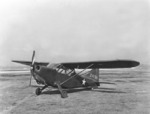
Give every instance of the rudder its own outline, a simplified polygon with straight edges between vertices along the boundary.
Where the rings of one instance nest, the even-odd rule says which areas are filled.
[[[92,70],[88,72],[88,73],[84,75],[84,77],[91,80],[95,82],[99,82],[99,69],[92,69]]]

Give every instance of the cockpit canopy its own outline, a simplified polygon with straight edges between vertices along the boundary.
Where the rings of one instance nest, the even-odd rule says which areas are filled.
[[[69,75],[69,76],[73,74],[72,73],[76,72],[72,69],[68,69],[63,66],[63,65],[55,63],[49,63],[47,66],[47,67],[55,70],[59,73]]]
[[[49,68],[53,69],[57,69],[60,65],[61,64],[51,63],[50,63],[46,66]]]

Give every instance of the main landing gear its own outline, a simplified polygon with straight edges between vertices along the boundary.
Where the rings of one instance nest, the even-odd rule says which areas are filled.
[[[60,82],[55,82],[55,85],[57,85],[59,92],[60,90],[61,98],[65,98],[68,97],[67,92],[64,90],[62,88],[60,84]]]
[[[38,95],[39,95],[43,92],[41,91],[48,87],[46,84],[44,87],[40,88],[38,87],[35,92],[37,96]]]
[[[62,98],[64,98],[68,97],[67,92],[66,91],[61,88],[63,87],[61,87],[59,82],[55,82],[56,87],[57,86]],[[46,84],[44,87],[40,88],[38,87],[35,92],[37,96],[38,95],[39,95],[43,92],[41,91],[48,87]]]

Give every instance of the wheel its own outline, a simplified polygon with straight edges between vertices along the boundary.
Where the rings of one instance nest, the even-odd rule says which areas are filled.
[[[64,98],[68,97],[67,92],[64,90],[62,90],[61,97]]]
[[[39,88],[37,88],[35,92],[37,94],[35,95],[40,95],[41,93],[41,89]]]

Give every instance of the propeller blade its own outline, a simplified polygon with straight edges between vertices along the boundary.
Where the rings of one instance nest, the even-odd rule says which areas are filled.
[[[31,85],[32,76],[34,75],[33,71],[34,73],[34,69],[35,57],[35,49],[33,52],[32,58],[32,62],[30,70],[31,74],[29,85],[30,87]]]
[[[35,50],[33,51],[32,60],[32,67],[34,65],[35,59]]]

